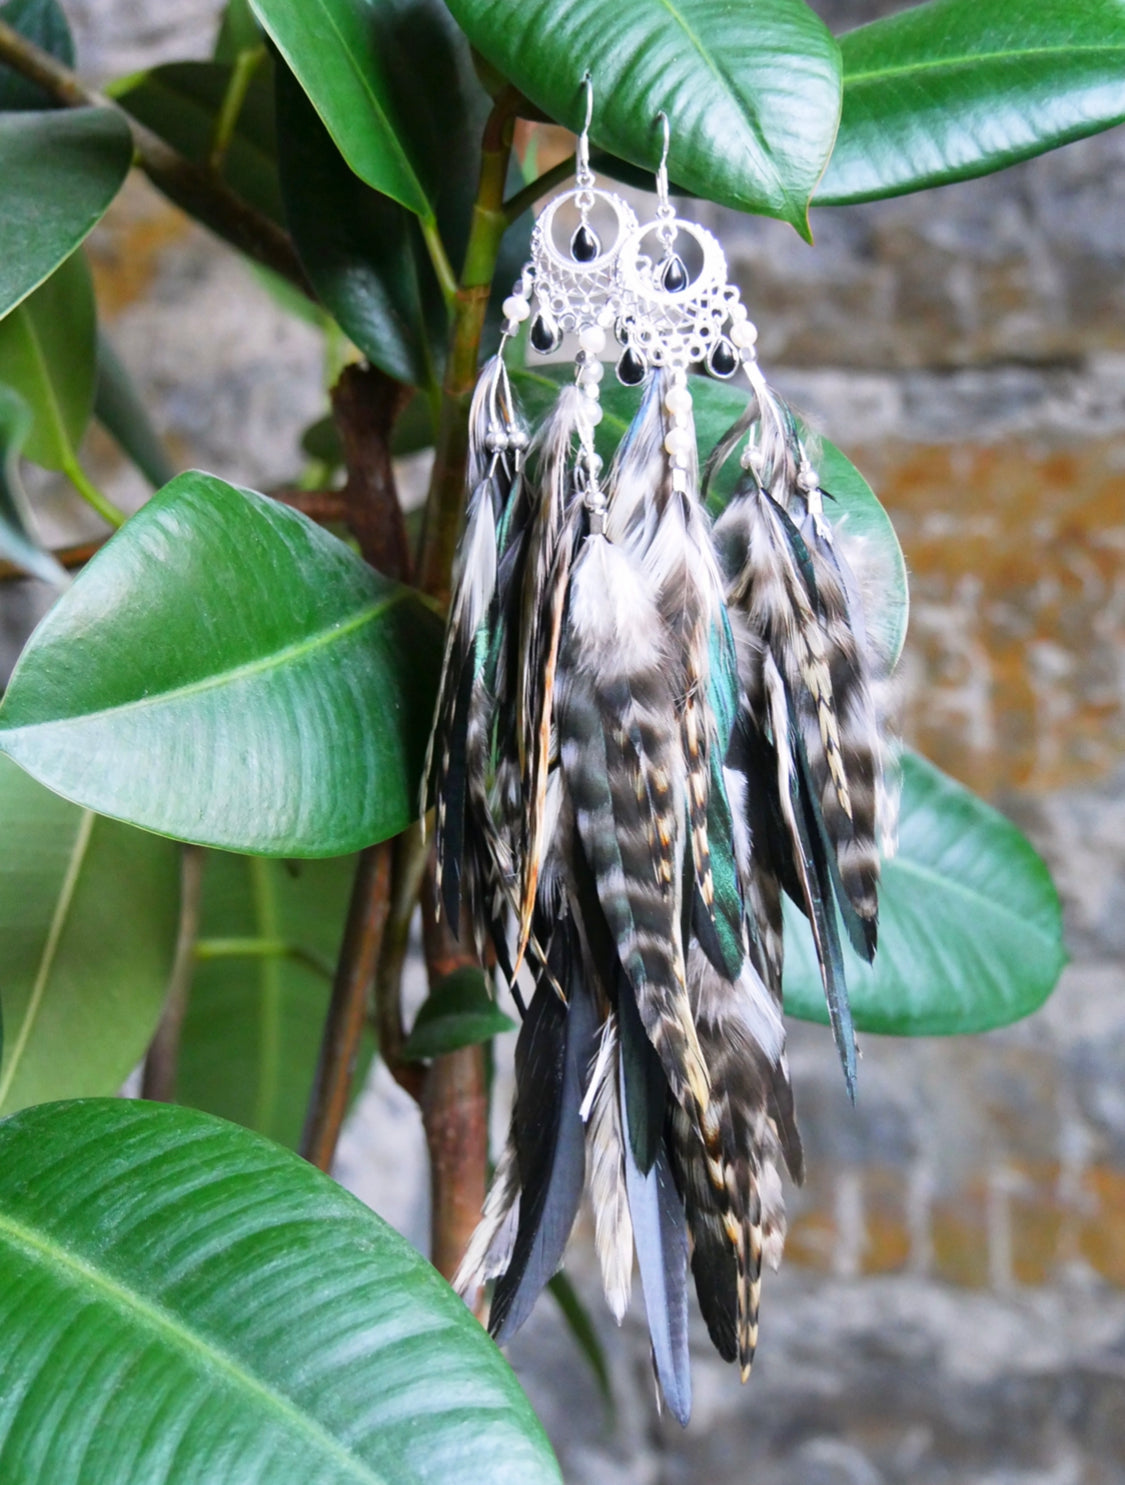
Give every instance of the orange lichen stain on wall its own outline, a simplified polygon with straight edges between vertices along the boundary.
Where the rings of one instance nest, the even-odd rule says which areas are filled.
[[[911,573],[912,614],[905,659],[905,730],[911,742],[965,782],[987,794],[1002,786],[1044,791],[1106,775],[1125,754],[1125,534],[1125,441],[1115,438],[1047,451],[1019,446],[884,445],[852,452],[892,515]]]
[[[861,1271],[866,1274],[885,1274],[905,1271],[910,1264],[913,1241],[907,1222],[904,1182],[901,1171],[878,1167],[874,1167],[865,1172],[863,1187],[863,1207],[865,1230],[861,1256]]]
[[[1079,1253],[1099,1275],[1115,1285],[1125,1286],[1125,1170],[1097,1164],[1086,1171],[1083,1178],[1083,1190],[1090,1198],[1090,1210],[1081,1225],[1078,1240]]]
[[[785,1262],[820,1272],[833,1272],[832,1254],[837,1244],[836,1224],[831,1213],[820,1209],[809,1209],[797,1216],[791,1224],[786,1241],[785,1252]]]
[[[1075,1177],[1053,1161],[1006,1161],[1002,1167],[978,1170],[962,1185],[937,1192],[926,1211],[923,1232],[907,1217],[909,1173],[902,1168],[865,1166],[852,1171],[862,1188],[857,1231],[843,1231],[827,1185],[793,1218],[786,1246],[786,1263],[826,1273],[838,1272],[840,1251],[859,1254],[858,1272],[866,1276],[915,1270],[959,1287],[984,1289],[999,1283],[1033,1287],[1054,1283],[1063,1267],[1080,1260],[1110,1284],[1125,1287],[1125,1171],[1106,1165],[1093,1165]]]
[[[131,178],[88,240],[87,250],[94,278],[100,318],[111,322],[117,314],[145,297],[157,272],[161,256],[167,247],[182,240],[193,228],[191,221],[144,182]]]

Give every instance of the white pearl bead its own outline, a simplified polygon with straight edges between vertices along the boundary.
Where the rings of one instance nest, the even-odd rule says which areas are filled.
[[[579,381],[583,384],[597,384],[603,379],[605,369],[602,361],[595,360],[584,363],[579,373]]]
[[[664,447],[669,454],[675,456],[685,456],[689,454],[692,446],[692,438],[685,428],[673,427],[668,432],[664,441]]]
[[[742,320],[733,324],[730,333],[730,338],[737,347],[744,348],[749,348],[754,346],[758,337],[757,327],[750,320]]]
[[[668,390],[665,397],[665,406],[671,414],[685,414],[691,411],[692,405],[691,395],[685,386],[673,385]]]
[[[527,300],[517,295],[511,295],[504,300],[502,306],[502,313],[509,319],[517,322],[521,322],[527,319],[530,313],[530,307]]]
[[[602,421],[603,411],[599,401],[591,399],[584,399],[579,406],[579,420],[592,427],[596,426]]]
[[[586,326],[580,333],[579,342],[581,349],[597,356],[604,349],[606,342],[605,330],[600,325]]]

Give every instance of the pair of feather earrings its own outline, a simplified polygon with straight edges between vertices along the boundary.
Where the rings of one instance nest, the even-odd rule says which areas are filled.
[[[688,1271],[714,1345],[748,1376],[756,1345],[762,1261],[777,1267],[785,1233],[781,1167],[798,1183],[804,1173],[781,1019],[782,892],[808,915],[848,1088],[854,1092],[855,1048],[843,975],[837,913],[863,956],[875,953],[880,827],[887,814],[879,685],[886,662],[867,644],[858,589],[824,514],[822,491],[794,420],[757,368],[754,332],[712,233],[677,216],[667,196],[667,120],[655,218],[640,224],[624,200],[595,186],[588,159],[588,118],[579,147],[575,188],[550,201],[534,230],[531,260],[505,305],[505,340],[531,318],[530,344],[545,353],[576,337],[575,377],[532,437],[520,413],[501,351],[482,370],[471,409],[468,520],[461,546],[427,778],[434,797],[439,902],[455,928],[466,922],[509,984],[522,1014],[510,1135],[456,1284],[465,1292],[495,1278],[489,1328],[500,1342],[514,1334],[560,1263],[585,1188],[590,1198],[606,1299],[619,1322],[627,1307],[636,1253],[660,1395],[682,1424],[689,1417]],[[688,368],[699,365],[724,378],[744,369],[751,390],[745,414],[699,470]],[[618,378],[643,385],[640,408],[606,469],[596,448],[604,351],[619,342]],[[710,478],[739,449],[742,476],[713,530],[701,503]],[[526,1004],[516,976],[524,963],[534,987]]]

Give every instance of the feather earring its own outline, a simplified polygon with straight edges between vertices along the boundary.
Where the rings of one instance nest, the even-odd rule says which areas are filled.
[[[701,227],[678,219],[667,198],[667,121],[656,219],[640,226],[624,204],[592,188],[586,132],[579,140],[577,189],[549,204],[534,233],[532,262],[505,307],[511,329],[532,318],[531,345],[544,352],[577,335],[576,377],[527,446],[502,367],[484,370],[473,415],[480,502],[474,493],[453,606],[434,749],[441,876],[449,915],[463,903],[511,980],[525,957],[535,983],[519,1036],[511,1129],[480,1223],[455,1282],[463,1291],[495,1277],[489,1329],[502,1342],[518,1328],[561,1259],[584,1185],[590,1194],[607,1303],[621,1319],[637,1254],[659,1393],[682,1423],[692,1407],[686,1320],[691,1279],[716,1348],[748,1374],[756,1343],[762,1262],[777,1263],[785,1230],[780,1168],[801,1180],[802,1159],[785,1056],[779,978],[761,944],[750,819],[759,790],[741,739],[745,694],[736,635],[702,506],[687,368],[702,359],[722,366],[721,334],[732,300],[719,243]],[[618,376],[646,382],[640,409],[604,475],[594,443],[607,328],[622,342]],[[578,224],[559,235],[568,201]]]
[[[745,414],[720,441],[708,462],[705,486],[741,442],[742,477],[713,531],[736,631],[744,699],[739,742],[759,779],[771,781],[764,798],[753,804],[756,909],[765,958],[781,973],[780,884],[808,916],[834,1034],[850,1095],[855,1096],[856,1054],[837,919],[839,913],[855,951],[870,963],[876,950],[880,853],[893,850],[894,802],[886,701],[891,660],[869,639],[856,578],[824,511],[825,496],[792,412],[768,385],[755,358],[756,331],[740,302],[732,301],[729,337],[751,385],[752,398]]]

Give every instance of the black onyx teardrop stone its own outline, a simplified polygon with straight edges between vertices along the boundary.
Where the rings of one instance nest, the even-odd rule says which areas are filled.
[[[535,350],[544,354],[554,351],[560,343],[561,337],[553,322],[548,322],[543,315],[538,315],[533,323],[530,332],[530,341]]]
[[[732,344],[725,337],[719,339],[711,352],[708,363],[711,372],[718,377],[727,378],[734,374],[739,364],[737,355]]]
[[[601,245],[597,236],[584,221],[576,229],[571,239],[571,254],[575,261],[581,263],[589,263],[598,257],[601,251]]]
[[[678,254],[671,254],[664,262],[661,273],[661,286],[667,293],[678,293],[688,286],[688,275],[683,261]]]
[[[627,348],[619,359],[616,369],[616,374],[622,385],[631,386],[639,385],[644,379],[646,374],[646,365],[644,359],[631,348]]]

